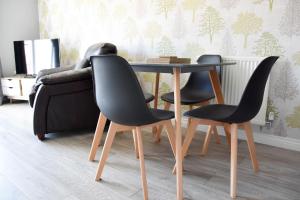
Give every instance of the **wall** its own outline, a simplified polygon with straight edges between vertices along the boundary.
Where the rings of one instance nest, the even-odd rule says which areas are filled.
[[[38,12],[37,0],[0,0],[0,58],[2,63],[3,73],[4,76],[9,76],[15,74],[15,66],[13,45],[13,41],[18,40],[31,39],[35,39],[39,38]]]
[[[270,126],[262,127],[256,131],[265,134],[300,139],[300,78],[300,1],[292,0],[184,0],[99,0],[50,0],[39,0],[40,24],[41,37],[61,37],[62,49],[62,59],[65,64],[70,64],[76,62],[81,57],[88,46],[99,41],[111,42],[117,45],[121,55],[132,61],[142,61],[149,57],[154,57],[160,55],[173,55],[196,58],[203,53],[218,53],[222,55],[251,56],[281,55],[281,58],[272,71],[268,111],[275,113],[275,119]],[[139,74],[143,85],[146,89],[151,90],[154,75],[148,74]],[[160,89],[161,93],[171,90],[171,78],[167,75],[163,75]]]

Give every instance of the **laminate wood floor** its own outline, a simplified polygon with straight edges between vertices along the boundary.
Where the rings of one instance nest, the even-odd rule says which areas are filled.
[[[49,139],[43,142],[38,141],[33,135],[32,128],[32,111],[28,104],[22,103],[0,105],[0,199],[9,200],[13,199],[36,200],[46,199],[57,200],[87,200],[91,199],[112,200],[132,200],[143,199],[140,181],[139,162],[135,157],[132,134],[118,134],[116,138],[103,173],[103,182],[94,182],[97,162],[88,162],[88,155],[93,136],[92,132],[53,134],[48,135]],[[247,145],[244,141],[240,141],[238,157],[238,199],[257,200],[275,200],[283,199],[300,200],[300,152],[295,152],[258,144],[256,145],[258,157],[260,164],[260,172],[255,174],[252,169],[248,154]],[[230,156],[227,145],[222,137],[222,144],[211,143],[207,156],[201,158],[200,153],[203,140],[203,134],[198,134],[192,144],[184,164],[184,198],[191,200],[217,200],[230,199],[229,194]],[[149,199],[161,200],[176,199],[176,179],[171,173],[174,163],[174,159],[165,133],[160,144],[154,143],[151,133],[145,129],[143,138],[145,150],[145,158],[149,192]],[[97,151],[97,159],[99,159],[102,147]]]

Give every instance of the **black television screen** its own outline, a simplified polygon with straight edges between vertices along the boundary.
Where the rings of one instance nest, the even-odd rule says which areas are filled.
[[[59,43],[59,39],[40,39],[38,40],[34,40],[14,41],[15,65],[16,63],[16,74],[36,75],[40,70],[52,68],[59,67],[60,63]]]

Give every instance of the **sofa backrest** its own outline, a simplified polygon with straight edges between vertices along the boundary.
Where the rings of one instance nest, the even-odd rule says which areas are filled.
[[[114,44],[108,43],[98,43],[89,47],[86,52],[83,59],[79,62],[76,64],[75,69],[80,69],[85,68],[91,66],[90,61],[90,57],[93,56],[109,54],[117,54],[117,48]]]

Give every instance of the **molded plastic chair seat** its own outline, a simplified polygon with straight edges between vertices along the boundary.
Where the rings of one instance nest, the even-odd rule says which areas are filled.
[[[154,100],[154,96],[152,94],[148,93],[144,93],[144,95],[146,102],[147,103],[152,102],[150,101]]]
[[[163,110],[157,109],[150,109],[151,114],[155,117],[153,118],[159,119],[159,121],[163,120],[167,120],[172,119],[175,117],[174,112],[170,111]]]
[[[208,91],[192,90],[188,90],[182,89],[181,92],[181,104],[184,105],[191,105],[210,100],[214,98],[215,97],[214,94]],[[167,102],[174,104],[174,92],[170,92],[170,93],[163,94],[161,97],[161,99]]]
[[[184,113],[184,116],[198,118],[202,119],[206,119],[223,122],[230,123],[238,123],[239,121],[239,119],[232,119],[231,117],[237,108],[238,107],[233,105],[217,104],[212,104],[214,105],[209,105],[192,110]]]

